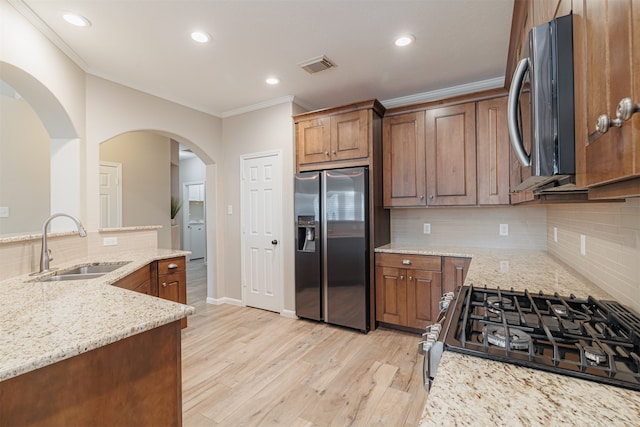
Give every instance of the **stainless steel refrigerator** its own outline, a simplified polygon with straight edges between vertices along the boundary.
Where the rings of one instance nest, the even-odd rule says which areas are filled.
[[[369,327],[369,253],[368,169],[364,167],[351,168],[301,173],[295,175],[295,215],[296,239],[295,262],[296,313],[298,317],[322,321],[367,332]]]

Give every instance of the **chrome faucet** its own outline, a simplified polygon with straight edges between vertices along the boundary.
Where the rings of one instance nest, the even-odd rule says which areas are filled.
[[[44,222],[42,232],[42,245],[40,263],[40,269],[39,273],[43,273],[49,271],[49,264],[53,257],[51,256],[51,252],[48,248],[47,243],[47,229],[49,224],[54,218],[63,216],[72,219],[75,223],[77,227],[78,231],[80,237],[86,237],[86,232],[83,226],[78,218],[74,216],[68,214],[62,213],[57,213],[52,215]]]

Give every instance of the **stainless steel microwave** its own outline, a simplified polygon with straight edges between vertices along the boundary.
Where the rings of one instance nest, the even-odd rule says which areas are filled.
[[[516,187],[513,191],[532,191],[559,181],[566,181],[575,175],[575,137],[572,15],[567,15],[530,29],[527,56],[519,61],[510,87],[508,105],[508,125],[512,147],[522,165],[531,168],[531,176]],[[526,137],[531,143],[530,153],[526,152],[523,141]],[[527,129],[526,120],[530,122],[530,131],[528,135],[523,135],[523,129]]]

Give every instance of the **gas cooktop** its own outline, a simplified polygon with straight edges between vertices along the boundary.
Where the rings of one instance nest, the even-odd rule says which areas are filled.
[[[463,286],[459,291],[457,298],[447,311],[444,344],[447,350],[557,373],[640,391],[640,316],[614,301],[599,301],[591,297],[584,299],[554,295]]]

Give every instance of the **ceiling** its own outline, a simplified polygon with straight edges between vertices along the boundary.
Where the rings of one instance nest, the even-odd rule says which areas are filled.
[[[388,107],[503,86],[513,6],[513,0],[164,0],[8,0],[28,19],[83,69],[88,73],[221,117],[277,103],[292,97],[301,105],[309,109],[325,108],[377,97]],[[310,75],[297,64],[325,54],[337,67]],[[70,11],[83,15],[92,25],[84,28],[70,26],[62,18],[62,13]],[[208,32],[212,38],[208,44],[197,44],[189,38],[194,28]],[[394,47],[394,39],[405,32],[415,36],[415,43],[403,48]],[[281,81],[275,86],[266,85],[265,78],[276,75]]]

